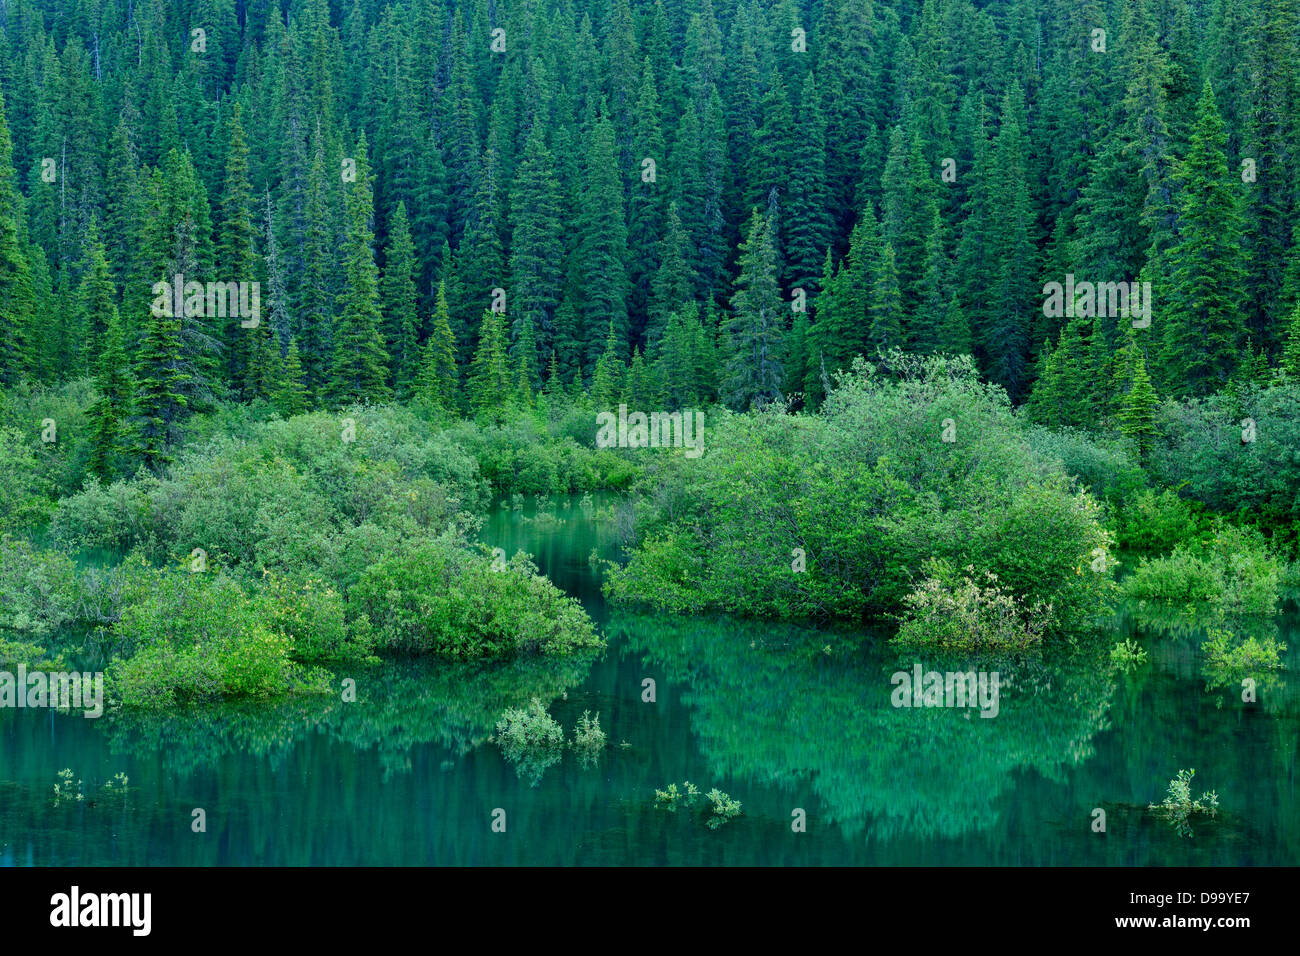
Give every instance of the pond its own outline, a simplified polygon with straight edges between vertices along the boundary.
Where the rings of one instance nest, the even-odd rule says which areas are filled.
[[[1197,627],[1117,617],[1114,627],[1068,651],[945,658],[897,654],[877,635],[689,616],[674,618],[609,609],[601,599],[599,558],[616,555],[612,498],[494,508],[481,535],[488,546],[532,552],[540,569],[586,605],[610,640],[598,657],[485,666],[399,662],[356,673],[357,701],[314,698],[273,705],[222,705],[173,715],[85,717],[40,710],[0,710],[0,864],[9,865],[1084,865],[1290,865],[1300,860],[1300,796],[1295,789],[1300,707],[1294,678],[1259,686],[1257,702],[1242,703],[1240,686],[1204,672]],[[535,697],[545,703],[569,737],[584,710],[598,715],[610,745],[592,764],[568,749],[550,767],[516,768],[490,739],[501,711]],[[893,707],[897,673],[922,671],[998,673],[996,714],[971,707]],[[1185,835],[1146,810],[1184,767],[1196,769],[1193,791],[1216,790],[1220,812]],[[712,830],[700,808],[669,812],[655,807],[655,790],[686,783],[726,792],[742,803],[742,815]],[[1133,633],[1144,633],[1150,664],[1127,677],[1108,668],[1109,647]],[[1291,614],[1256,624],[1287,643],[1288,676],[1300,665],[1300,625]]]

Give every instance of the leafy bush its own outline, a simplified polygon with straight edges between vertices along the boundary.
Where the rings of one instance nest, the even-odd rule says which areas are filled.
[[[581,443],[568,434],[552,435],[532,417],[522,416],[504,425],[462,422],[452,427],[446,434],[475,458],[482,474],[498,494],[549,494],[627,488],[635,477],[635,468],[627,457],[613,450],[589,448],[592,441]],[[585,413],[586,428],[592,437],[595,433],[594,413]]]
[[[144,476],[104,487],[91,480],[82,491],[60,502],[52,522],[53,539],[65,548],[104,548],[125,551],[138,546],[156,564],[201,547],[215,563],[259,573],[263,568],[296,573],[334,574],[341,562],[340,554],[350,534],[368,525],[386,536],[385,549],[396,541],[471,526],[469,514],[487,504],[487,488],[478,476],[476,463],[449,439],[401,408],[349,409],[339,417],[320,413],[244,426],[231,435],[217,433],[185,448],[165,478]],[[354,423],[345,441],[342,421]]]
[[[1042,636],[1054,625],[1052,607],[1041,603],[1028,607],[999,584],[997,575],[985,571],[982,582],[976,580],[974,566],[967,566],[960,575],[944,562],[932,561],[927,564],[928,575],[918,588],[904,598],[906,610],[900,618],[900,629],[894,640],[898,644],[946,647],[992,648],[1022,648],[1041,643]]]
[[[1189,543],[1201,537],[1202,527],[1199,505],[1183,500],[1173,490],[1165,489],[1158,494],[1149,488],[1138,492],[1118,509],[1116,524],[1116,542],[1120,548],[1146,554],[1166,553],[1181,544]]]
[[[25,530],[46,520],[54,507],[52,497],[54,486],[36,449],[40,447],[39,439],[26,436],[16,428],[0,425],[0,475],[4,475],[4,493],[0,495],[0,534]]]
[[[706,824],[712,829],[718,828],[741,813],[741,803],[715,787],[706,795],[712,804],[712,814]]]
[[[533,697],[527,708],[513,708],[506,710],[496,725],[496,738],[506,759],[515,765],[519,776],[530,780],[535,787],[547,767],[558,761],[563,744],[563,733],[561,727],[548,713],[539,699]]]
[[[684,781],[683,789],[679,791],[675,783],[670,783],[666,790],[655,790],[655,804],[657,808],[666,810],[675,813],[679,806],[691,806],[698,799],[700,792],[690,781]]]
[[[582,757],[590,758],[600,753],[605,748],[607,738],[599,723],[599,713],[593,717],[585,710],[575,728],[573,745]]]
[[[1024,429],[1025,440],[1037,455],[1047,460],[1059,461],[1067,473],[1099,499],[1109,502],[1120,502],[1130,499],[1147,485],[1147,477],[1137,461],[1130,442],[1115,436],[1094,434],[1072,428],[1050,429],[1039,426],[1029,426]]]
[[[1272,672],[1283,668],[1280,655],[1286,651],[1286,645],[1271,637],[1260,640],[1252,635],[1239,642],[1230,631],[1215,628],[1202,646],[1207,672],[1238,682],[1244,678],[1262,679]],[[1229,683],[1225,678],[1215,683]]]
[[[1258,531],[1222,524],[1209,542],[1180,545],[1167,557],[1141,560],[1135,572],[1121,584],[1122,593],[1129,598],[1187,605],[1204,604],[1220,610],[1248,614],[1273,614],[1279,599],[1283,566]]]
[[[81,378],[49,386],[27,382],[19,383],[0,396],[0,428],[9,427],[20,433],[34,457],[39,493],[52,499],[77,491],[84,479],[91,451],[91,426],[88,411],[97,397],[92,380]],[[44,424],[48,419],[54,423],[54,442],[43,441]],[[7,488],[10,474],[0,451],[0,474],[5,474]]]
[[[194,573],[152,570],[136,582],[115,632],[124,645],[125,656],[113,659],[106,671],[111,694],[126,707],[169,707],[183,702],[208,700],[227,696],[268,697],[282,693],[326,690],[327,672],[306,670],[295,663],[293,639],[275,627],[264,602],[252,599],[238,580],[220,572]]]
[[[1235,514],[1283,534],[1294,544],[1300,518],[1300,382],[1225,392],[1207,398],[1162,404],[1156,424],[1163,438],[1156,443],[1151,460],[1152,477],[1161,484],[1183,488],[1183,493],[1221,514]],[[1255,427],[1249,432],[1244,420],[1250,419]]]
[[[1118,670],[1129,671],[1145,665],[1148,659],[1147,651],[1135,641],[1127,640],[1115,644],[1110,654],[1110,664]]]
[[[1213,791],[1206,792],[1198,799],[1193,800],[1191,796],[1190,784],[1195,774],[1195,769],[1179,771],[1176,778],[1170,781],[1168,794],[1162,803],[1149,805],[1149,809],[1170,822],[1181,836],[1192,836],[1190,821],[1195,814],[1204,814],[1212,818],[1217,814],[1218,802],[1217,793]]]
[[[518,553],[498,571],[491,556],[471,553],[446,537],[417,542],[367,568],[348,594],[354,615],[366,615],[374,627],[378,646],[384,650],[430,654],[451,659],[506,658],[531,654],[563,654],[604,645],[579,602],[567,596],[539,574],[525,556]]]
[[[993,572],[1008,591],[1028,605],[1052,605],[1058,626],[1072,629],[1093,617],[1111,591],[1110,572],[1088,573],[1097,553],[1110,551],[1096,500],[1075,490],[1059,461],[1032,453],[1001,389],[981,383],[969,359],[890,357],[888,374],[860,361],[842,377],[818,415],[790,414],[778,405],[747,415],[718,414],[710,423],[707,452],[700,459],[666,458],[649,467],[635,504],[635,528],[628,563],[606,576],[606,593],[617,602],[646,604],[672,611],[718,610],[754,616],[850,618],[898,612],[915,586],[915,572],[930,558]]]

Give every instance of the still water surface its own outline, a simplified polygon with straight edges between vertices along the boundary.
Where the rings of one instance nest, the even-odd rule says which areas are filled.
[[[722,619],[645,615],[605,607],[592,554],[614,555],[613,523],[598,497],[595,510],[568,499],[546,509],[494,510],[481,536],[488,545],[529,552],[556,584],[582,600],[609,638],[609,648],[598,658],[491,666],[394,663],[356,675],[359,702],[313,699],[281,705],[222,705],[180,715],[91,719],[47,711],[0,710],[0,865],[973,865],[1293,865],[1300,861],[1300,799],[1296,780],[1300,703],[1295,677],[1262,689],[1259,703],[1242,704],[1238,685],[1216,686],[1203,667],[1196,628],[1125,621],[1075,652],[941,660],[898,655],[873,636]],[[570,749],[536,778],[518,772],[489,740],[501,711],[539,696],[569,735],[582,712],[598,713],[611,747],[586,767]],[[891,707],[891,675],[919,663],[926,669],[999,671],[1003,683],[997,717],[984,719],[973,709]],[[1180,768],[1196,768],[1194,792],[1217,790],[1221,815],[1184,837],[1146,811]],[[743,803],[743,815],[713,831],[695,814],[654,809],[654,790],[685,781],[725,791]],[[1115,675],[1105,662],[1111,644],[1132,632],[1145,634],[1152,663],[1134,676]],[[1290,615],[1256,625],[1287,643],[1288,676],[1300,668],[1300,627]],[[83,782],[84,801],[57,801],[53,787],[65,767]],[[193,809],[206,810],[207,833],[191,831]],[[120,772],[130,779],[125,793],[103,789]],[[506,833],[490,828],[497,807],[506,811]],[[791,832],[796,809],[806,814],[806,833]],[[1105,810],[1105,833],[1094,832],[1095,809]],[[654,681],[655,702],[642,701],[646,678]]]

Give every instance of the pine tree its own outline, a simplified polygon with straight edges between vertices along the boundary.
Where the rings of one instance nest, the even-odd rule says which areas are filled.
[[[1300,382],[1300,302],[1297,302],[1290,316],[1280,367],[1292,381]]]
[[[1141,462],[1145,463],[1149,458],[1157,433],[1155,422],[1158,400],[1147,371],[1144,359],[1139,351],[1133,366],[1132,380],[1127,392],[1121,399],[1118,418],[1119,431],[1134,442]]]
[[[511,192],[510,214],[512,239],[510,258],[512,331],[513,341],[512,356],[519,362],[530,337],[532,348],[549,352],[553,344],[553,324],[561,293],[563,250],[561,239],[560,199],[557,191],[554,159],[546,145],[541,124],[535,122],[527,141]],[[536,366],[538,352],[529,357],[531,368]],[[531,332],[525,337],[525,326],[531,326]]]
[[[616,162],[613,126],[606,117],[596,122],[588,144],[584,188],[580,203],[577,228],[582,291],[582,318],[585,342],[584,358],[594,363],[603,352],[602,334],[612,322],[621,359],[627,352],[629,333],[627,310],[627,239],[621,183]]]
[[[619,353],[619,339],[612,320],[607,329],[604,349],[596,363],[593,373],[590,395],[597,410],[609,411],[614,409],[623,390],[623,381],[625,377],[625,368]]]
[[[468,394],[470,407],[473,412],[499,418],[510,402],[515,386],[511,373],[505,334],[503,317],[497,312],[484,310],[478,341],[478,346],[471,363],[468,384]]]
[[[276,376],[271,400],[285,418],[304,413],[309,408],[309,396],[306,386],[306,375],[301,361],[296,338],[290,337],[282,364]]]
[[[105,245],[100,239],[97,219],[91,218],[84,245],[85,257],[82,266],[82,274],[76,297],[75,333],[83,338],[77,342],[68,344],[76,358],[72,364],[74,368],[89,370],[94,368],[104,346],[107,320],[111,309],[115,308],[116,292],[111,269],[106,259]]]
[[[220,282],[254,282],[255,255],[252,210],[252,194],[249,182],[249,152],[242,124],[242,106],[237,102],[233,108],[227,128],[228,141],[218,246],[216,251]],[[241,316],[232,315],[225,318],[225,326],[219,331],[225,344],[227,357],[226,376],[232,387],[251,397],[257,390],[250,376],[250,365],[258,335],[266,330],[244,328]]]
[[[22,239],[24,231],[21,199],[14,182],[14,171],[12,163],[12,143],[6,118],[4,99],[0,96],[0,384],[10,385],[22,380],[34,368],[31,321],[37,305],[31,272]]]
[[[183,358],[182,335],[182,320],[172,315],[173,308],[151,308],[145,326],[144,337],[135,363],[134,452],[148,468],[159,470],[172,461],[171,449],[178,442],[180,425],[190,409],[186,393],[190,375]]]

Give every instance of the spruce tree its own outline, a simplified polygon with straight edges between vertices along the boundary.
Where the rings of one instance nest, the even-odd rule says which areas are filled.
[[[417,314],[418,294],[416,284],[418,266],[405,204],[399,201],[389,226],[389,233],[380,292],[382,305],[384,338],[391,365],[390,384],[399,398],[409,397],[418,368],[417,331],[419,320]]]
[[[335,337],[330,393],[335,405],[384,402],[392,397],[388,383],[388,360],[380,329],[383,318],[379,305],[378,274],[373,251],[374,236],[370,225],[373,213],[373,201],[366,157],[365,137],[363,133],[357,148],[356,181],[348,184],[346,201],[347,231],[344,249],[344,287],[337,300],[338,325]]]
[[[1188,155],[1178,170],[1182,188],[1177,243],[1170,252],[1169,305],[1166,313],[1162,379],[1178,394],[1203,395],[1226,385],[1236,365],[1245,330],[1241,309],[1245,271],[1239,202],[1225,156],[1226,136],[1209,81],[1204,83]]]
[[[432,328],[428,339],[425,344],[417,393],[421,399],[454,414],[459,408],[457,360],[455,338],[451,328],[445,285],[440,281],[436,298]]]
[[[746,240],[740,248],[740,271],[731,305],[732,314],[727,324],[730,350],[723,387],[725,399],[733,408],[748,409],[753,402],[781,398],[783,384],[782,349],[784,334],[784,311],[777,278],[776,254],[769,221],[756,210],[751,215]]]
[[[91,450],[87,468],[104,483],[111,481],[118,472],[119,462],[127,447],[129,419],[131,408],[131,383],[120,320],[116,307],[110,304],[106,316],[106,325],[101,339],[102,345],[99,355],[96,385],[98,396],[90,410]]]

